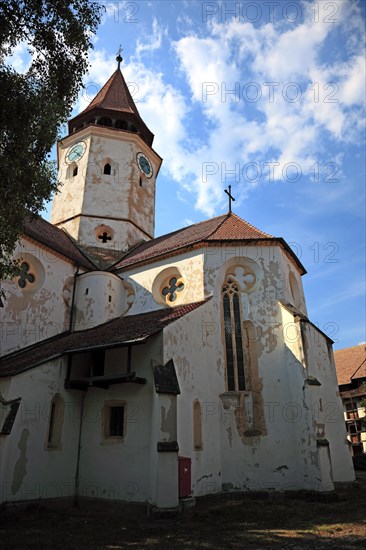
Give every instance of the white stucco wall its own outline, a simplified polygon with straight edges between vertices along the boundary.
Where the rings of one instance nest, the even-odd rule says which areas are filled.
[[[164,329],[164,362],[173,358],[176,365],[182,393],[178,398],[178,440],[181,455],[192,458],[192,484],[195,495],[227,489],[269,490],[330,490],[333,486],[325,467],[324,453],[318,449],[311,392],[314,388],[304,388],[304,380],[308,375],[302,349],[301,334],[292,314],[280,306],[279,300],[291,303],[288,282],[288,263],[279,247],[264,247],[261,251],[246,249],[247,257],[242,257],[240,248],[230,246],[222,250],[210,248],[205,258],[205,290],[208,295],[213,292],[214,296],[207,304]],[[251,391],[241,395],[226,391],[224,339],[222,330],[221,289],[227,273],[235,273],[235,268],[247,265],[255,269],[251,262],[254,258],[259,268],[256,272],[257,281],[243,299],[242,308],[244,319],[249,318],[257,329],[256,347],[258,355],[259,377],[257,383],[262,404],[261,434],[247,437],[243,433],[237,411],[244,406],[245,415],[250,415]],[[326,389],[322,386],[319,392],[324,402],[338,391],[334,371],[326,362],[323,351],[317,346],[314,350],[319,366],[327,372]],[[339,421],[328,431],[338,457],[332,463],[335,480],[339,479],[339,469],[348,468],[348,456],[336,441],[344,430]],[[203,450],[193,451],[193,403],[197,398],[202,407]],[[350,480],[349,473],[341,479]],[[331,457],[335,454],[331,446]]]
[[[10,379],[0,379],[0,392],[6,400],[22,397],[21,403],[10,435],[0,435],[1,502],[29,500],[35,500],[41,498],[69,497],[74,494],[78,436],[80,417],[80,392],[65,391],[63,386],[66,373],[66,360],[58,359],[44,365],[25,372]],[[56,394],[60,394],[64,400],[65,408],[60,449],[48,449],[47,445],[51,402]]]
[[[128,308],[127,297],[127,293],[122,280],[118,277],[110,273],[99,271],[94,271],[81,275],[77,279],[75,298],[74,330],[84,330],[105,322],[124,314]]]
[[[6,300],[4,300],[4,308],[0,308],[0,355],[2,355],[37,342],[69,329],[70,311],[72,296],[73,279],[76,269],[71,262],[42,247],[27,239],[22,238],[14,253],[14,258],[23,258],[30,266],[29,272],[35,276],[34,284],[26,283],[24,290],[18,286],[18,276],[11,281],[2,281],[2,286],[6,294]]]
[[[177,273],[181,275],[185,285],[183,292],[177,292],[177,299],[170,305],[175,306],[201,301],[205,298],[203,285],[204,267],[203,263],[204,257],[201,250],[194,251],[177,255],[168,259],[157,261],[146,266],[123,271],[120,275],[126,282],[131,284],[134,288],[135,298],[127,315],[132,315],[163,308],[168,307],[160,292],[161,287],[164,281],[169,281],[169,279]]]
[[[138,502],[154,502],[154,480],[156,480],[158,462],[156,446],[158,434],[151,429],[154,421],[154,387],[151,364],[151,359],[161,362],[162,354],[161,339],[158,335],[149,340],[147,344],[134,347],[132,353],[132,371],[136,371],[137,376],[146,378],[146,385],[132,384],[121,384],[111,385],[109,389],[91,388],[86,392],[84,409],[87,413],[83,424],[82,445],[80,460],[80,478],[81,496],[90,496],[107,499],[130,500]],[[105,401],[121,400],[126,403],[127,416],[126,435],[122,441],[110,442],[103,440],[101,412]],[[119,351],[114,349],[108,361],[118,364]],[[116,366],[113,372],[117,372]]]
[[[316,328],[308,323],[302,323],[304,352],[307,365],[307,371],[318,379],[322,386],[309,386],[309,391],[313,390],[314,426],[318,437],[325,437],[329,442],[329,448],[332,467],[333,481],[338,482],[352,482],[355,478],[353,465],[347,442],[347,433],[343,418],[343,408],[338,386],[333,353],[330,343],[326,339]]]

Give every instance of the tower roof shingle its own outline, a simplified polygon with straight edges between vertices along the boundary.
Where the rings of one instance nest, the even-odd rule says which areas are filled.
[[[79,126],[88,119],[93,112],[99,116],[104,116],[108,117],[118,114],[122,115],[134,122],[143,137],[147,143],[152,144],[154,136],[144,122],[140,115],[127,85],[122,73],[118,67],[87,107],[75,117],[69,121],[68,125],[70,134],[74,128]]]

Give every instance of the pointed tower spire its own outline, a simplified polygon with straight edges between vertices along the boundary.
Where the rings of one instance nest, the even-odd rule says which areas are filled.
[[[74,133],[90,125],[107,126],[123,131],[136,133],[150,146],[152,145],[154,136],[144,122],[140,115],[119,66],[123,60],[121,56],[122,48],[120,47],[117,53],[116,59],[118,66],[116,70],[87,107],[75,117],[68,122],[69,134]],[[138,89],[136,85],[134,87]]]

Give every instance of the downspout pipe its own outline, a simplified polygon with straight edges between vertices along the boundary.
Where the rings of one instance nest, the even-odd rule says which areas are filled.
[[[78,438],[78,442],[77,455],[75,476],[74,499],[74,506],[78,508],[79,502],[79,479],[80,465],[81,445],[82,429],[83,423],[84,405],[86,393],[86,390],[84,390],[81,400],[80,409],[80,420]],[[73,333],[74,323],[74,310],[75,306],[76,286],[77,277],[79,276],[80,266],[78,265],[74,275],[74,280],[72,298],[70,316],[69,331]],[[69,379],[71,375],[72,354],[70,354],[68,358],[68,369],[67,378]]]
[[[79,480],[80,466],[81,444],[82,431],[83,423],[84,405],[86,393],[84,389],[81,401],[80,410],[80,419],[78,439],[78,444],[77,457],[75,477],[74,501],[74,506],[78,508],[79,502]]]

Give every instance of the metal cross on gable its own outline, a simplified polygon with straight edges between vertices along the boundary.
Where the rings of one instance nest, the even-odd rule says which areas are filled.
[[[232,196],[231,191],[231,185],[229,185],[228,188],[228,190],[225,189],[224,192],[228,195],[229,199],[229,212],[233,211],[232,210],[231,205],[231,201],[235,201],[235,198]]]

